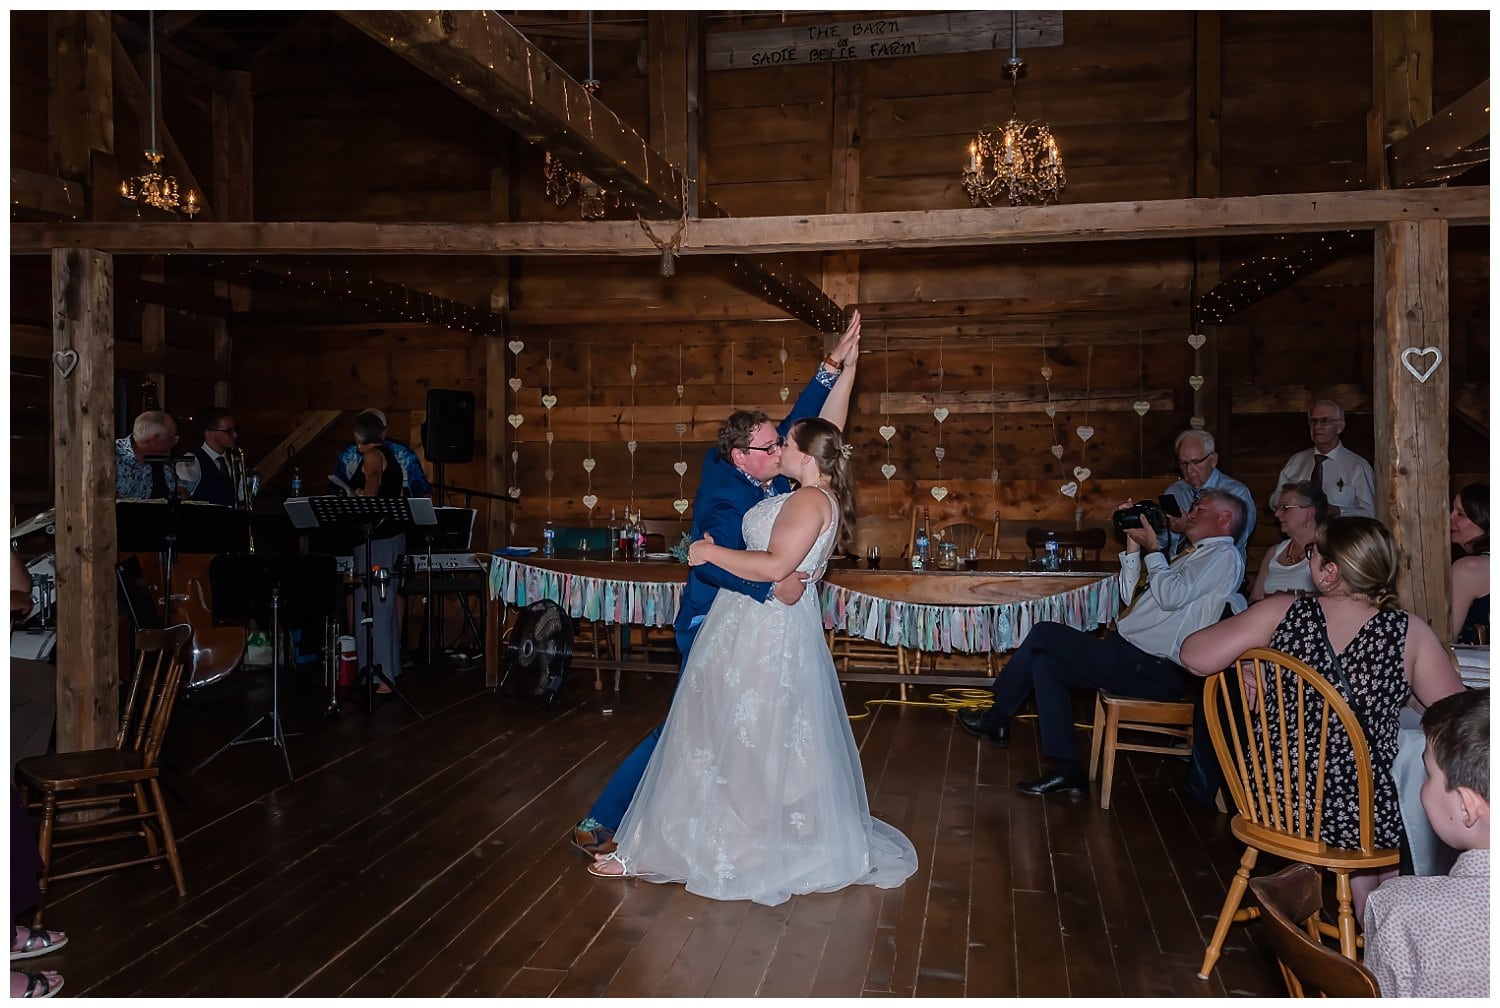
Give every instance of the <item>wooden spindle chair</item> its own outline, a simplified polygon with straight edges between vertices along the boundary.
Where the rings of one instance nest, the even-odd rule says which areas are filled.
[[[38,839],[43,867],[40,882],[43,898],[36,911],[34,926],[40,929],[43,904],[52,881],[101,874],[127,867],[166,862],[180,896],[187,894],[178,851],[159,781],[159,754],[193,645],[193,627],[183,624],[165,629],[144,629],[135,633],[136,661],[123,703],[114,747],[29,757],[17,765],[17,777],[27,809],[41,809],[42,821]],[[144,840],[145,855],[99,864],[87,863],[62,873],[54,869],[58,850],[132,839]],[[59,822],[59,813],[102,809],[102,817]],[[40,792],[40,802],[31,801],[31,792]]]
[[[1323,904],[1321,877],[1317,869],[1307,864],[1294,864],[1273,875],[1250,879],[1247,886],[1262,910],[1261,918],[1291,996],[1304,997],[1314,994],[1330,997],[1380,997],[1378,980],[1365,966],[1330,949],[1318,939],[1316,926]]]
[[[1205,692],[1205,713],[1213,745],[1238,812],[1231,821],[1231,832],[1247,846],[1220,913],[1198,976],[1206,979],[1219,957],[1231,923],[1258,918],[1256,907],[1240,907],[1260,851],[1327,870],[1336,877],[1337,927],[1319,923],[1319,930],[1338,937],[1341,954],[1352,960],[1358,955],[1350,876],[1356,871],[1396,866],[1400,851],[1377,847],[1374,841],[1374,778],[1368,742],[1348,703],[1327,678],[1294,657],[1266,647],[1247,651],[1228,669],[1212,677]],[[1332,848],[1321,839],[1326,762],[1331,740],[1346,735],[1354,756],[1360,839],[1357,849]],[[1252,706],[1246,679],[1255,683],[1255,702]]]

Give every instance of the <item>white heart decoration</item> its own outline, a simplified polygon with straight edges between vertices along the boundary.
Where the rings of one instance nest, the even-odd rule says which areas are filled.
[[[881,466],[881,471],[884,477],[888,480],[892,478],[896,472],[896,468],[893,464],[887,463]]]
[[[67,379],[79,363],[79,355],[74,349],[66,349],[53,352],[52,360],[62,379]]]
[[[1195,350],[1201,349],[1206,344],[1206,336],[1203,334],[1193,334],[1187,337],[1188,344]]]
[[[511,461],[513,465],[518,464],[519,456],[519,451],[513,449],[511,453]]]
[[[676,385],[676,392],[679,399],[684,395],[685,387],[681,384]]]
[[[937,460],[940,461],[946,456],[945,448],[941,446],[934,447],[934,453]]]
[[[1093,427],[1089,425],[1084,425],[1076,428],[1076,434],[1081,440],[1086,442],[1094,435],[1095,431]]]
[[[555,474],[553,470],[549,468],[545,471],[544,475],[546,480],[549,484],[553,481]]]
[[[934,409],[933,414],[939,423],[944,422],[949,415],[949,410],[944,407],[938,407]]]
[[[514,377],[508,380],[508,384],[512,391],[517,391],[522,387],[523,383],[521,379],[517,377]]]
[[[896,427],[888,425],[882,425],[877,431],[884,440],[889,441],[896,434]]]
[[[934,486],[930,491],[935,500],[942,501],[948,494],[948,488],[945,486]]]
[[[556,395],[548,394],[541,397],[541,403],[549,410],[555,406],[558,401]]]
[[[788,358],[788,352],[785,348],[781,348],[779,352],[779,359],[781,363],[785,363]]]
[[[1059,488],[1063,494],[1071,498],[1075,496],[1078,491],[1078,487],[1077,483],[1071,481],[1063,485]]]
[[[591,511],[598,503],[598,497],[594,494],[590,493],[585,495],[581,498],[582,503]]]
[[[1059,444],[1053,444],[1050,449],[1052,454],[1060,460],[1063,455],[1065,450],[1063,445]]]
[[[524,416],[520,414],[512,414],[507,417],[508,421],[513,428],[519,428],[524,421]]]
[[[508,496],[515,499],[519,499],[522,490],[516,486],[508,487]]]
[[[1188,380],[1188,384],[1196,391],[1201,389],[1205,383],[1204,375],[1192,375]]]
[[[1206,424],[1205,418],[1194,416],[1190,418],[1190,427],[1195,430],[1203,430]]]
[[[547,431],[545,437],[546,441],[550,446],[554,441],[555,435],[553,431]]]
[[[991,483],[997,483],[1000,477],[998,470],[992,470],[991,479]]]
[[[1049,417],[1054,419],[1057,411],[1056,406],[1049,402],[1044,408],[1044,411]]]
[[[1137,414],[1142,417],[1151,409],[1151,404],[1145,400],[1137,400],[1131,406]]]
[[[513,354],[518,355],[524,348],[524,342],[517,340],[513,340],[508,343],[508,347]],[[549,360],[549,368],[550,366],[550,358]]]
[[[789,387],[782,387],[779,391],[779,396],[782,401],[786,401],[789,396]]]
[[[685,434],[687,430],[687,425],[683,423],[677,423],[675,426],[675,431],[677,435],[681,436]]]
[[[680,476],[685,475],[688,467],[685,461],[679,461],[674,463],[673,467],[676,473]]]
[[[1086,467],[1078,466],[1073,469],[1073,473],[1077,481],[1081,483],[1087,480],[1091,475],[1091,470]]]
[[[673,502],[674,509],[678,511],[679,514],[684,514],[690,505],[690,501],[684,498],[682,499],[678,499]]]
[[[1041,367],[1040,372],[1044,380],[1050,380],[1053,375],[1053,369],[1049,366],[1045,365]]]
[[[626,443],[627,449],[632,455],[636,452],[637,448],[637,442],[633,440]]]
[[[592,472],[596,465],[596,460],[593,458],[586,458],[582,460],[582,467],[587,472]]]
[[[629,374],[633,379],[637,374],[637,364],[632,363],[629,368]]]
[[[1424,384],[1441,364],[1444,358],[1441,349],[1435,346],[1428,346],[1421,348],[1405,348],[1401,354],[1401,360],[1403,365],[1419,382]],[[1425,358],[1429,355],[1435,355],[1435,360],[1424,370],[1420,371],[1412,364],[1412,356]]]

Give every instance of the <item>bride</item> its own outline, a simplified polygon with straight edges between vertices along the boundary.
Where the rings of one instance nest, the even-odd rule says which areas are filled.
[[[809,572],[809,589],[793,607],[725,591],[718,594],[690,653],[660,741],[615,838],[619,848],[589,866],[594,875],[632,875],[654,882],[685,882],[688,891],[711,898],[776,905],[797,894],[834,891],[855,883],[896,888],[916,871],[916,849],[902,833],[870,816],[859,756],[823,632],[818,595],[811,582],[820,578],[834,544],[852,537],[853,483],[847,448],[837,425],[810,417],[793,425],[780,456],[780,473],[801,483],[800,490],[760,502],[744,516],[745,551],[720,548],[709,537],[690,546],[690,564],[710,562],[748,580],[776,581],[796,570]]]

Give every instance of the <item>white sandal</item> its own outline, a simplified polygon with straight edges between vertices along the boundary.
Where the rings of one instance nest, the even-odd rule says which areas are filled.
[[[597,877],[608,878],[620,878],[629,877],[631,874],[624,860],[615,851],[611,853],[597,856],[588,866],[589,873]],[[619,865],[618,870],[606,870],[604,866],[612,866]]]

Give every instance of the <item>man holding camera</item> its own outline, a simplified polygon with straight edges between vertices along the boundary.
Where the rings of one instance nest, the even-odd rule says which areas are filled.
[[[959,724],[971,734],[1005,748],[1009,742],[1009,720],[1035,692],[1042,752],[1054,765],[1039,778],[1017,782],[1024,794],[1079,793],[1087,787],[1087,772],[1080,758],[1073,730],[1072,689],[1103,689],[1132,697],[1168,701],[1183,700],[1192,677],[1176,661],[1185,637],[1217,620],[1244,577],[1244,561],[1234,542],[1247,521],[1247,507],[1235,494],[1206,489],[1184,518],[1184,533],[1192,546],[1169,563],[1161,547],[1158,531],[1131,500],[1120,505],[1117,524],[1125,528],[1126,548],[1120,555],[1119,589],[1127,608],[1103,638],[1058,623],[1044,622],[1035,626],[993,684],[994,703],[987,711],[965,710],[958,714]],[[1134,598],[1143,561],[1149,576],[1139,598]]]
[[[1168,547],[1168,557],[1176,556],[1186,545],[1185,528],[1186,514],[1203,491],[1212,489],[1230,492],[1246,505],[1247,517],[1244,528],[1235,539],[1243,563],[1246,555],[1246,546],[1255,526],[1255,502],[1250,490],[1245,484],[1230,477],[1217,468],[1219,458],[1214,437],[1205,430],[1188,429],[1179,434],[1175,440],[1176,463],[1182,478],[1167,487],[1165,493],[1176,500],[1180,514],[1167,519],[1172,539]]]

